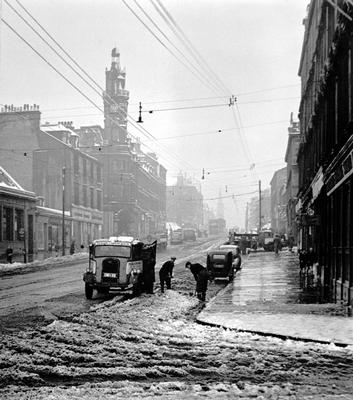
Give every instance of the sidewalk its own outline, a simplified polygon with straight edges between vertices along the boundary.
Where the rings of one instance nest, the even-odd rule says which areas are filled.
[[[303,294],[299,286],[299,268],[297,263],[298,255],[283,251],[278,258],[272,253],[264,253],[251,253],[243,265],[242,271],[238,272],[233,283],[228,285],[213,299],[206,306],[197,318],[198,322],[233,329],[281,337],[341,345],[353,345],[353,318],[344,316],[344,307],[334,304],[310,304]]]

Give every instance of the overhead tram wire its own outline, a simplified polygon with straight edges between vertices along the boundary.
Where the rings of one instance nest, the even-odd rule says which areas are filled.
[[[211,72],[216,78],[224,92],[228,94],[231,93],[221,80],[212,70],[208,65],[208,63],[204,60],[200,54],[194,47],[191,42],[184,33],[171,15],[166,8],[161,2],[160,0],[156,0],[165,13],[176,28],[190,45],[194,49],[195,53],[199,56],[203,63],[203,65],[206,65]],[[248,156],[250,164],[253,165],[254,163],[252,159],[250,151],[245,137],[242,132],[242,126],[239,109],[237,108],[238,113],[239,117],[239,122],[236,116],[234,111],[234,107],[232,107],[233,115],[234,120],[236,125],[239,126],[241,140],[243,144],[243,147]],[[152,2],[153,4],[153,0],[149,0]]]
[[[160,0],[156,0],[163,11],[171,23],[175,28],[174,30],[169,23],[169,25],[174,33],[174,34],[178,36],[183,43],[185,47],[189,49],[189,50],[195,58],[195,53],[201,58],[202,64],[207,66],[211,73],[211,77],[215,77],[222,91],[227,94],[231,93],[221,80],[212,70],[207,63],[197,51],[171,15],[166,8],[161,2]],[[241,120],[238,121],[232,106],[233,116],[236,125],[239,127],[240,135],[244,150],[248,154],[249,160],[251,165],[254,165],[246,140],[242,132]],[[178,30],[185,40],[181,39],[180,36],[176,33],[176,29]],[[150,0],[152,4],[156,7],[154,0]],[[190,46],[194,51],[190,51]],[[189,45],[185,44],[186,41]]]
[[[27,21],[19,14],[17,10],[10,5],[7,0],[4,0],[12,10],[29,26],[31,30],[35,32],[62,61],[88,85],[93,90],[104,100],[102,93],[95,88],[77,71],[70,64],[49,44],[46,39],[35,30],[28,21]],[[15,0],[25,11],[44,31],[64,53],[96,86],[103,92],[104,90],[67,52],[49,33],[31,14],[28,10],[23,7],[19,0]],[[118,104],[107,94],[108,100],[110,100],[110,104],[115,104],[120,108]],[[99,108],[100,112],[102,110]]]
[[[17,3],[26,13],[46,34],[58,47],[79,69],[82,73],[84,73],[101,91],[102,89],[101,88],[91,76],[87,73],[63,47],[56,40],[40,23],[21,3],[19,0],[15,0]]]
[[[25,11],[48,36],[70,59],[86,76],[94,82],[90,76],[87,73],[65,50],[55,39],[38,21],[21,3],[19,0],[15,0],[20,7]],[[296,85],[291,85],[281,86],[272,88],[257,90],[259,91],[249,92],[240,93],[237,95],[245,95],[257,93],[266,91],[270,91],[285,88],[295,86],[299,86],[300,88],[300,84],[294,84]],[[201,55],[200,56],[203,61],[205,65],[207,64],[203,59]],[[188,101],[194,99],[186,99],[182,101]],[[170,18],[173,19],[172,18],[168,12]],[[227,88],[226,87],[226,92],[228,92]],[[160,5],[165,8],[162,4]],[[203,98],[206,99],[210,99],[208,98]],[[186,40],[188,40],[187,37]]]
[[[153,32],[137,14],[126,2],[125,0],[121,0],[124,4],[131,12],[143,25],[157,40],[160,44],[182,64],[199,80],[210,89],[215,92],[215,89],[210,82],[203,77],[199,75],[195,74],[195,72],[191,70],[190,69],[178,56],[176,56],[170,48],[164,44],[162,40]]]
[[[151,0],[151,2],[164,20],[168,25],[173,32],[183,43],[185,47],[192,53],[194,58],[195,58],[195,56],[192,50],[190,51],[190,46],[189,46],[185,44],[185,40],[181,39],[180,35],[177,34],[176,31],[163,15],[163,14],[158,8],[153,1],[154,0]],[[181,30],[177,25],[173,18],[172,18],[170,14],[161,3],[159,0],[157,0],[159,5],[172,23],[173,25],[177,27],[180,32]],[[212,74],[211,76],[213,80],[216,76],[216,78],[222,88],[221,91],[222,93],[226,92],[228,95],[230,92],[222,82],[212,70]],[[236,119],[235,114],[234,114],[236,125],[238,125],[240,129],[241,127]],[[131,8],[127,5],[125,1],[123,0],[124,4],[131,10]],[[186,37],[186,36],[183,32],[183,37],[186,38],[189,43],[191,43]],[[207,63],[202,59],[204,64],[207,65]],[[135,16],[137,15],[134,12]],[[245,150],[245,146],[244,144],[244,148]]]
[[[17,36],[28,46],[47,64],[56,72],[68,83],[93,105],[104,114],[104,111],[92,100],[80,89],[67,78],[53,65],[48,61],[25,39],[9,24],[2,18],[3,23]],[[153,152],[156,150],[152,148],[144,143],[143,144],[143,145]],[[115,124],[117,122],[113,120],[112,120]]]
[[[54,41],[70,58],[71,59],[73,60],[71,56],[69,56],[67,52],[58,44],[46,30],[44,30]],[[74,61],[77,66],[94,82],[97,86],[99,86],[80,66]],[[62,58],[51,46],[47,43],[51,48],[58,56]],[[145,133],[146,133],[150,136],[149,132],[144,129],[143,129]],[[24,8],[18,0],[16,0],[18,4]],[[30,14],[27,10],[25,10],[27,14],[31,15]],[[34,17],[32,18],[42,27],[34,18]],[[155,141],[157,139],[153,137],[153,134],[152,137]],[[89,84],[86,80],[84,81],[88,84]],[[144,132],[141,132],[141,129],[139,129],[142,134]],[[76,74],[78,72],[74,70]],[[42,38],[42,40],[43,40],[45,41],[46,40]],[[101,111],[99,107],[98,109]],[[80,77],[83,79],[85,78]],[[91,84],[90,87],[92,88]],[[40,37],[42,36],[40,35],[39,35]],[[101,95],[100,92],[99,95]],[[22,16],[21,18],[23,19]],[[129,134],[131,135],[130,132]],[[42,29],[44,29],[43,27]],[[103,90],[102,88],[101,90]],[[148,147],[147,145],[146,147]],[[32,29],[33,31],[33,28]],[[179,163],[179,160],[178,161]]]
[[[153,5],[174,33],[188,50],[195,60],[206,72],[209,77],[216,80],[224,92],[230,96],[231,94],[220,79],[209,66],[195,47],[185,34],[166,8],[161,2],[160,0],[156,0],[159,6],[159,9],[153,0],[150,0]]]
[[[183,58],[186,62],[190,64],[190,65],[196,72],[197,73],[201,75],[202,72],[196,67],[193,64],[185,55],[168,37],[143,8],[138,2],[137,0],[134,0],[134,2],[137,6],[142,12],[145,16],[153,25],[162,35],[168,42]],[[206,75],[205,80],[208,84],[209,82]]]
[[[104,113],[104,111],[92,100],[84,93],[73,83],[67,78],[52,64],[43,56],[21,35],[9,24],[2,18],[1,20],[13,33],[29,47],[48,65],[57,73],[71,86],[76,90],[88,101],[96,108],[100,111]]]
[[[7,26],[30,47],[39,56],[49,65],[64,79],[74,87],[82,95],[96,108],[104,115],[104,111],[98,106],[90,99],[78,88],[50,63],[32,46],[20,35],[5,21],[4,21]],[[102,94],[95,89],[88,81],[68,63],[63,58],[28,22],[10,5],[10,7],[43,41],[69,66],[71,70],[72,70],[102,98]],[[72,61],[74,59],[53,39],[52,39],[65,53]],[[103,91],[103,90],[85,71],[85,75],[89,77],[95,84],[98,87]],[[118,108],[122,108],[109,96],[107,96],[110,100],[114,104],[118,105]],[[80,69],[80,70],[84,71],[77,62],[73,61]],[[53,37],[42,27],[51,39]],[[133,118],[127,114],[132,120],[134,124],[135,122]],[[153,135],[149,134],[149,136],[157,140]],[[153,151],[155,150],[142,143],[151,150]],[[33,18],[41,28],[41,25]],[[116,121],[110,118],[114,124]],[[31,15],[27,10],[26,11],[27,14]],[[137,124],[138,130],[140,128]],[[8,5],[10,4],[5,0]],[[132,137],[134,136],[129,133]],[[20,4],[18,0],[16,1]]]

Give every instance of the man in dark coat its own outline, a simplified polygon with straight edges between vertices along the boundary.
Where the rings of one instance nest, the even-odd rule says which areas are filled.
[[[176,257],[171,257],[171,259],[165,262],[162,266],[159,272],[161,291],[161,293],[164,293],[164,285],[165,287],[165,284],[167,289],[171,289],[171,279],[173,276],[173,270]]]
[[[13,254],[13,250],[11,246],[9,245],[7,249],[6,250],[6,258],[8,263],[12,263]]]
[[[281,249],[281,240],[279,236],[279,235],[276,234],[274,238],[274,251],[276,255],[280,253],[279,252]]]
[[[204,301],[205,301],[207,288],[208,286],[209,274],[206,268],[200,264],[199,263],[195,263],[193,264],[189,262],[187,262],[185,266],[186,268],[190,269],[190,270],[194,277],[196,282],[196,293],[199,300]]]

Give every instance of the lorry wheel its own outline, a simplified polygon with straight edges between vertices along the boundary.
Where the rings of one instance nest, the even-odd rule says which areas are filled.
[[[85,285],[85,293],[86,297],[88,300],[92,299],[93,293],[93,289],[87,282]]]
[[[134,283],[136,284],[133,284],[132,292],[133,296],[139,296],[141,292],[141,288],[139,283]]]

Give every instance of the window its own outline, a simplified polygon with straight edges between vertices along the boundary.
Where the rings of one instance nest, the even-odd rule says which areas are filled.
[[[12,235],[13,229],[13,209],[11,208],[5,207],[3,208],[2,229],[2,236],[3,240],[12,241],[13,239]]]
[[[87,160],[85,159],[83,159],[83,176],[86,177],[87,175]]]
[[[97,181],[100,182],[102,181],[101,174],[101,167],[99,166],[97,166]]]
[[[94,196],[94,189],[92,188],[90,188],[90,206],[92,209],[96,207],[93,206],[95,205]]]
[[[76,152],[74,155],[74,174],[79,174],[79,160],[78,155]]]
[[[98,210],[102,210],[102,192],[98,190],[97,193],[97,208]]]
[[[86,207],[87,207],[87,186],[84,185],[83,188],[83,206]]]
[[[24,240],[24,211],[22,210],[16,209],[15,212],[15,226],[14,224],[15,238],[17,240]]]
[[[74,183],[74,204],[78,205],[80,204],[79,191],[79,185],[78,183]]]

